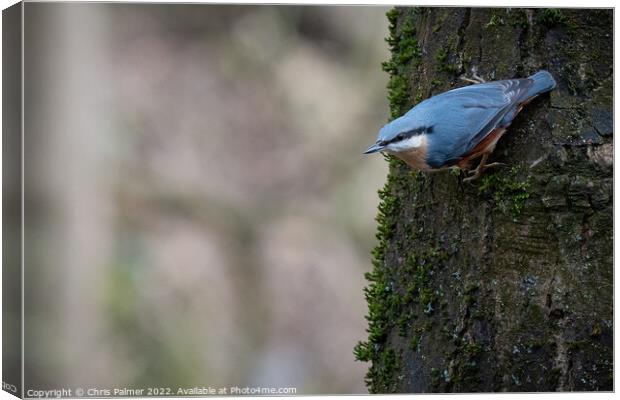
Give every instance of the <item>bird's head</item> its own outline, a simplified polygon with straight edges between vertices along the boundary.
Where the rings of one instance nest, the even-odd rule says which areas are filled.
[[[369,154],[383,151],[396,154],[413,150],[424,144],[424,136],[432,131],[432,127],[421,126],[413,121],[409,118],[401,117],[385,125],[380,131],[378,135],[377,140],[374,144],[364,151],[363,154]]]

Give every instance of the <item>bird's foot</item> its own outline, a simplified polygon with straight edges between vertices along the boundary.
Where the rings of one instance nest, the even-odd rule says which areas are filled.
[[[481,164],[475,169],[467,172],[467,174],[472,175],[472,176],[463,179],[463,182],[469,182],[478,179],[483,173],[485,171],[490,168],[507,166],[506,165],[508,164],[497,162],[493,162],[495,163],[487,164]]]
[[[489,168],[500,167],[504,167],[508,165],[505,163],[498,162],[494,162],[494,163],[484,165],[484,170],[488,169]]]
[[[465,77],[460,77],[461,80],[475,84],[484,83],[486,83],[486,81],[475,73],[474,72],[471,78]]]
[[[477,75],[478,70],[478,66],[472,66],[471,70],[472,76],[471,78],[465,77],[460,77],[461,80],[472,83],[477,84],[486,82],[484,79]]]
[[[473,174],[480,169],[482,169],[483,170],[479,172],[483,172],[486,170],[490,168],[498,167],[502,167],[507,166],[507,164],[498,162],[488,164],[480,165],[474,170],[468,171],[468,174]]]
[[[468,177],[463,179],[463,182],[470,182],[477,179],[482,175],[483,171],[483,169],[477,168],[474,170],[468,171],[467,173],[473,176]]]

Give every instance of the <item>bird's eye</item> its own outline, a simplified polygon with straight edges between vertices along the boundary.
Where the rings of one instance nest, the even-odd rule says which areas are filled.
[[[398,134],[396,138],[399,140],[403,140],[405,137],[404,133],[399,133],[401,134]]]

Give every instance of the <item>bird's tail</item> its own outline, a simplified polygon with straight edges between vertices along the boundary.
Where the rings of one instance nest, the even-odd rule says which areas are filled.
[[[556,82],[552,76],[547,70],[542,70],[527,78],[535,82],[528,90],[525,96],[526,102],[543,93],[553,90],[557,86]]]

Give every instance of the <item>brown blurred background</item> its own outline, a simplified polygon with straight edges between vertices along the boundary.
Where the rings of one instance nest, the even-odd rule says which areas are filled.
[[[365,338],[364,272],[371,269],[369,253],[373,246],[377,196],[388,168],[380,156],[361,156],[389,115],[384,89],[388,79],[379,66],[387,57],[385,7],[153,5],[26,3],[26,260],[26,388],[83,387],[285,386],[297,388],[299,394],[365,393],[363,379],[367,366],[354,360],[352,350],[357,341]]]

